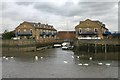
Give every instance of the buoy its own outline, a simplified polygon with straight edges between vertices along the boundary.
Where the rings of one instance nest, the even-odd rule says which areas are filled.
[[[64,63],[69,63],[66,61],[64,61]]]
[[[8,60],[8,58],[5,59]]]
[[[35,56],[35,59],[38,60],[38,56]]]
[[[89,60],[92,60],[92,57],[90,57]]]
[[[12,59],[15,57],[10,57]]]
[[[43,57],[40,58],[43,59]]]
[[[79,59],[79,56],[76,57]]]
[[[110,66],[111,64],[110,63],[106,63],[105,65]]]
[[[7,57],[3,56],[4,59]]]
[[[82,65],[84,65],[86,66],[90,65],[86,63]]]
[[[71,57],[74,58],[74,56]]]
[[[98,63],[98,65],[102,65],[104,63]]]
[[[81,63],[77,64],[81,66],[82,64]]]

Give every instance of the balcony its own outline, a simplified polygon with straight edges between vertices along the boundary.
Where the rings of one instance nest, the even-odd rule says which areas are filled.
[[[52,33],[52,36],[54,36],[58,33]]]
[[[32,36],[32,33],[30,32],[17,32],[16,35],[19,36]]]
[[[111,35],[111,32],[107,31],[106,30],[103,34],[103,36]]]
[[[97,35],[99,33],[92,31],[85,31],[83,32],[82,30],[81,34],[78,30],[77,34],[80,35]]]
[[[46,32],[42,32],[41,31],[40,36],[46,35]]]

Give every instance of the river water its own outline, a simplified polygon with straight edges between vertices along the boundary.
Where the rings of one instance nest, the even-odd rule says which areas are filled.
[[[25,52],[33,55],[29,56],[14,56],[16,55],[7,56],[3,55],[2,60],[2,77],[5,78],[117,78],[118,76],[118,63],[117,61],[107,60],[92,60],[92,58],[87,60],[84,60],[79,57],[75,56],[73,51],[69,50],[63,50],[60,48],[51,48],[53,49],[48,49],[40,51],[34,52]],[[24,54],[22,51],[20,54]]]

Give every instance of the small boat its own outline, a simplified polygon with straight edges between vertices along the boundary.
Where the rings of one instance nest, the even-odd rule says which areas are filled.
[[[61,47],[61,44],[54,44],[53,46],[54,48],[58,48]]]
[[[73,46],[71,46],[70,42],[63,42],[62,45],[62,49],[64,50],[68,50],[73,49]]]

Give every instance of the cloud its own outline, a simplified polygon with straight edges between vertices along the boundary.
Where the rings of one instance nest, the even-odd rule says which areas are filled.
[[[117,24],[118,22],[118,12],[117,7],[116,7],[118,3],[116,2],[82,2],[79,0],[75,1],[61,0],[58,4],[58,1],[54,0],[50,1],[32,2],[33,1],[27,2],[23,1],[19,2],[19,0],[14,0],[17,2],[4,2],[2,10],[3,23],[4,22],[3,26],[7,26],[8,27],[3,27],[5,31],[7,28],[12,30],[13,29],[21,23],[21,22],[26,21],[38,22],[51,24],[52,25],[58,30],[74,30],[74,26],[78,24],[80,22],[78,21],[84,20],[88,18],[92,19],[93,20],[99,20],[104,23],[105,23],[107,27],[111,30],[117,30],[118,26]]]
[[[85,15],[89,15],[93,16],[94,15],[99,16],[104,15],[110,13],[112,6],[116,4],[115,3],[109,2],[80,2],[77,4],[72,3],[74,2],[67,2],[63,5],[62,6],[58,6],[49,2],[45,2],[43,3],[38,3],[34,4],[34,8],[38,10],[50,13],[57,15],[69,17],[76,16],[76,15],[79,16]]]
[[[21,5],[26,6],[31,5],[35,2],[16,2],[17,5]]]

